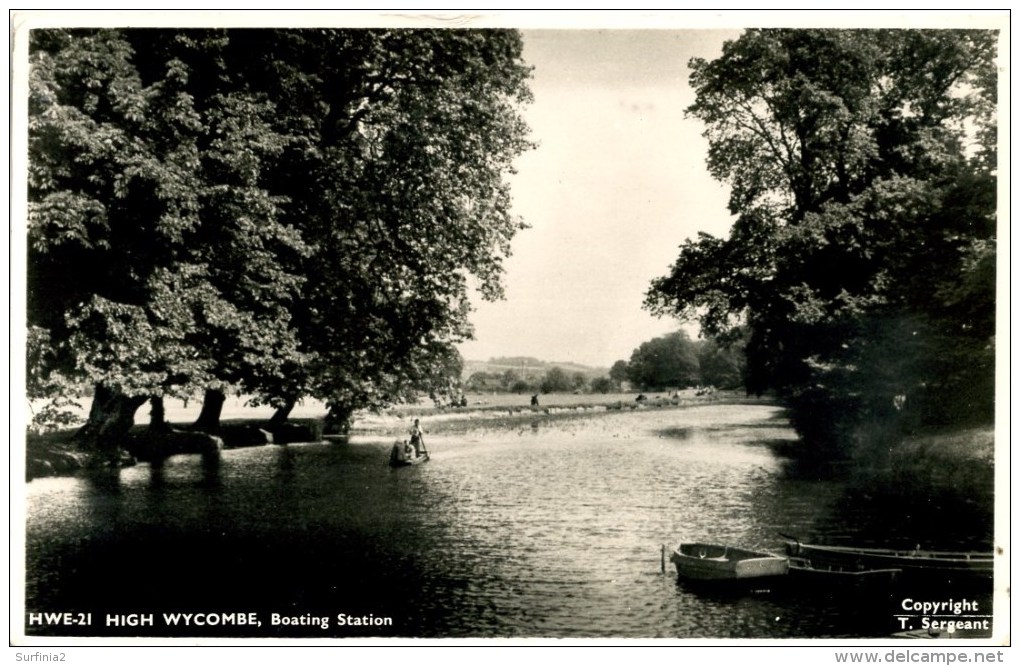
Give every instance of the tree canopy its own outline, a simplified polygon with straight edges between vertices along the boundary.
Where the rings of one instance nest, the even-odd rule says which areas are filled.
[[[627,376],[633,383],[646,389],[684,388],[700,382],[700,370],[697,346],[684,332],[678,331],[643,343],[633,352],[627,368]]]
[[[680,389],[695,386],[712,387],[729,390],[741,388],[746,366],[742,348],[738,343],[722,345],[710,339],[691,340],[685,332],[679,331],[646,341],[633,351],[629,362],[621,360],[614,363],[608,376],[604,378],[610,387],[620,389],[622,382],[628,381],[644,390]]]
[[[699,320],[705,333],[730,341],[747,334],[748,389],[756,392],[775,390],[791,404],[794,423],[804,437],[822,445],[842,445],[857,438],[865,424],[922,425],[990,419],[994,410],[996,32],[961,30],[749,30],[713,61],[693,59],[691,79],[697,98],[687,113],[705,123],[710,173],[731,186],[730,211],[737,217],[727,239],[704,235],[686,242],[669,274],[654,281],[645,302],[655,312]]]
[[[239,392],[281,407],[307,395],[325,400],[343,416],[360,407],[382,406],[417,391],[446,391],[461,366],[454,344],[470,335],[468,295],[472,280],[486,298],[500,298],[502,263],[522,222],[511,214],[507,177],[513,158],[530,147],[518,108],[530,100],[519,34],[501,30],[53,30],[33,30],[30,48],[29,154],[28,392],[32,398],[58,398],[92,385],[131,411],[148,396],[191,395],[206,390]]]
[[[563,369],[556,365],[548,370],[540,383],[540,390],[544,393],[566,392],[570,390],[573,386],[570,375]]]

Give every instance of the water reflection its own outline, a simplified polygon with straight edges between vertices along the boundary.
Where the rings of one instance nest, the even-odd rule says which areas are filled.
[[[536,417],[511,426],[489,425],[454,434],[429,436],[430,463],[394,470],[386,465],[391,439],[362,437],[342,446],[328,444],[272,446],[226,451],[213,457],[183,456],[95,477],[35,482],[29,485],[28,575],[29,609],[83,608],[105,613],[137,609],[362,614],[393,617],[393,628],[266,628],[236,635],[486,637],[502,636],[615,637],[761,637],[886,635],[891,614],[887,604],[868,600],[855,607],[814,599],[810,616],[803,614],[801,594],[745,595],[692,589],[659,572],[659,545],[692,538],[771,550],[782,547],[782,532],[824,538],[876,539],[918,524],[917,507],[925,505],[948,517],[961,497],[934,475],[923,476],[927,492],[883,474],[845,476],[808,474],[773,449],[793,437],[772,408],[747,406],[627,412],[572,419]],[[987,516],[943,531],[940,546],[976,543],[986,538]],[[920,533],[934,534],[938,520],[921,521]],[[901,502],[903,516],[889,510],[891,502]],[[923,499],[911,506],[902,503],[918,493]],[[204,635],[222,635],[222,629],[206,629]]]
[[[212,490],[219,488],[221,484],[220,472],[221,464],[221,455],[219,451],[207,451],[200,454],[200,464],[202,472],[202,487]]]
[[[121,490],[121,477],[119,468],[106,466],[89,467],[82,472],[81,476],[97,494],[118,495]]]

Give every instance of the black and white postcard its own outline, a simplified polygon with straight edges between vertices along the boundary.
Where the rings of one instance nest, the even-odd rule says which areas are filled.
[[[965,648],[992,661],[1009,642],[1008,296],[1009,12],[328,12],[296,11],[64,12],[12,11],[11,424],[11,643],[22,660],[50,660],[54,646],[309,645],[327,646],[578,645],[825,647],[895,662],[914,648]]]

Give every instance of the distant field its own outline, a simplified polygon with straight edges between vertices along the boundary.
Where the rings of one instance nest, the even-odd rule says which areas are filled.
[[[745,397],[744,392],[728,392],[720,391],[698,396],[696,390],[686,390],[671,398],[668,393],[646,393],[646,401],[635,401],[639,393],[582,394],[564,393],[540,395],[538,408],[530,406],[530,394],[468,394],[468,407],[437,407],[424,403],[396,406],[378,414],[364,413],[355,416],[354,431],[381,433],[401,433],[411,419],[420,417],[427,425],[427,432],[449,432],[486,423],[507,425],[532,420],[537,416],[546,419],[586,417],[596,413],[611,414],[640,408],[648,412],[714,404],[762,404],[770,401]]]
[[[605,394],[597,393],[554,393],[538,395],[539,405],[554,407],[558,406],[606,404],[620,401],[633,403],[640,393],[632,392],[627,393],[609,393]],[[495,393],[484,394],[478,393],[467,393],[468,407],[525,407],[530,406],[531,394]],[[644,393],[648,399],[658,398],[668,399],[668,393]],[[691,389],[690,396],[694,396],[695,392]],[[688,393],[681,391],[681,397]]]
[[[429,401],[422,401],[415,405],[397,405],[385,411],[386,413],[407,415],[416,414],[428,414],[440,411],[448,413],[479,411],[488,411],[530,408],[532,394],[496,393],[466,393],[468,407],[460,408],[437,408]],[[554,393],[538,395],[539,407],[546,408],[574,407],[623,404],[627,405],[634,404],[641,393],[637,392],[625,393]],[[648,404],[670,401],[670,394],[666,392],[644,392]],[[701,397],[700,400],[741,398],[745,395],[741,392],[717,392],[711,396]],[[699,399],[696,389],[688,389],[673,395],[683,401]]]

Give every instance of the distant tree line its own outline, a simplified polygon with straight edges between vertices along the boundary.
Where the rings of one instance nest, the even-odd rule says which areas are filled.
[[[508,369],[502,372],[476,372],[469,376],[465,383],[465,389],[473,391],[494,391],[520,393],[531,392],[551,393],[589,390],[589,378],[585,373],[577,371],[571,372],[555,365],[541,374],[527,373],[513,369]]]
[[[692,340],[683,330],[647,341],[634,350],[629,361],[617,361],[610,370],[609,379],[619,385],[625,381],[642,390],[676,390],[698,386],[712,386],[722,389],[733,389],[743,386],[745,366],[742,350],[736,344],[725,348],[711,340]]]
[[[35,414],[39,428],[66,423],[68,406],[85,390],[94,396],[88,422],[78,435],[83,444],[100,449],[115,447],[146,400],[202,397],[199,428],[216,429],[225,394],[242,394],[277,408],[275,419],[284,420],[297,401],[309,396],[326,402],[332,422],[347,425],[355,409],[382,406],[423,393],[454,391],[462,363],[454,345],[469,337],[469,282],[490,299],[501,297],[502,262],[522,222],[511,213],[507,176],[517,155],[531,147],[519,108],[530,100],[520,35],[508,30],[262,30],[39,29],[30,38],[27,396],[46,405]]]
[[[524,393],[586,392],[603,393],[619,391],[625,387],[647,390],[674,390],[697,386],[711,386],[724,389],[740,388],[743,384],[744,366],[743,352],[738,345],[723,347],[711,340],[691,340],[685,332],[677,332],[647,341],[634,350],[629,361],[618,360],[606,375],[589,378],[584,372],[571,372],[555,365],[539,375],[527,375],[511,368],[501,372],[475,372],[465,382],[466,390]],[[535,360],[534,365],[542,364]]]

